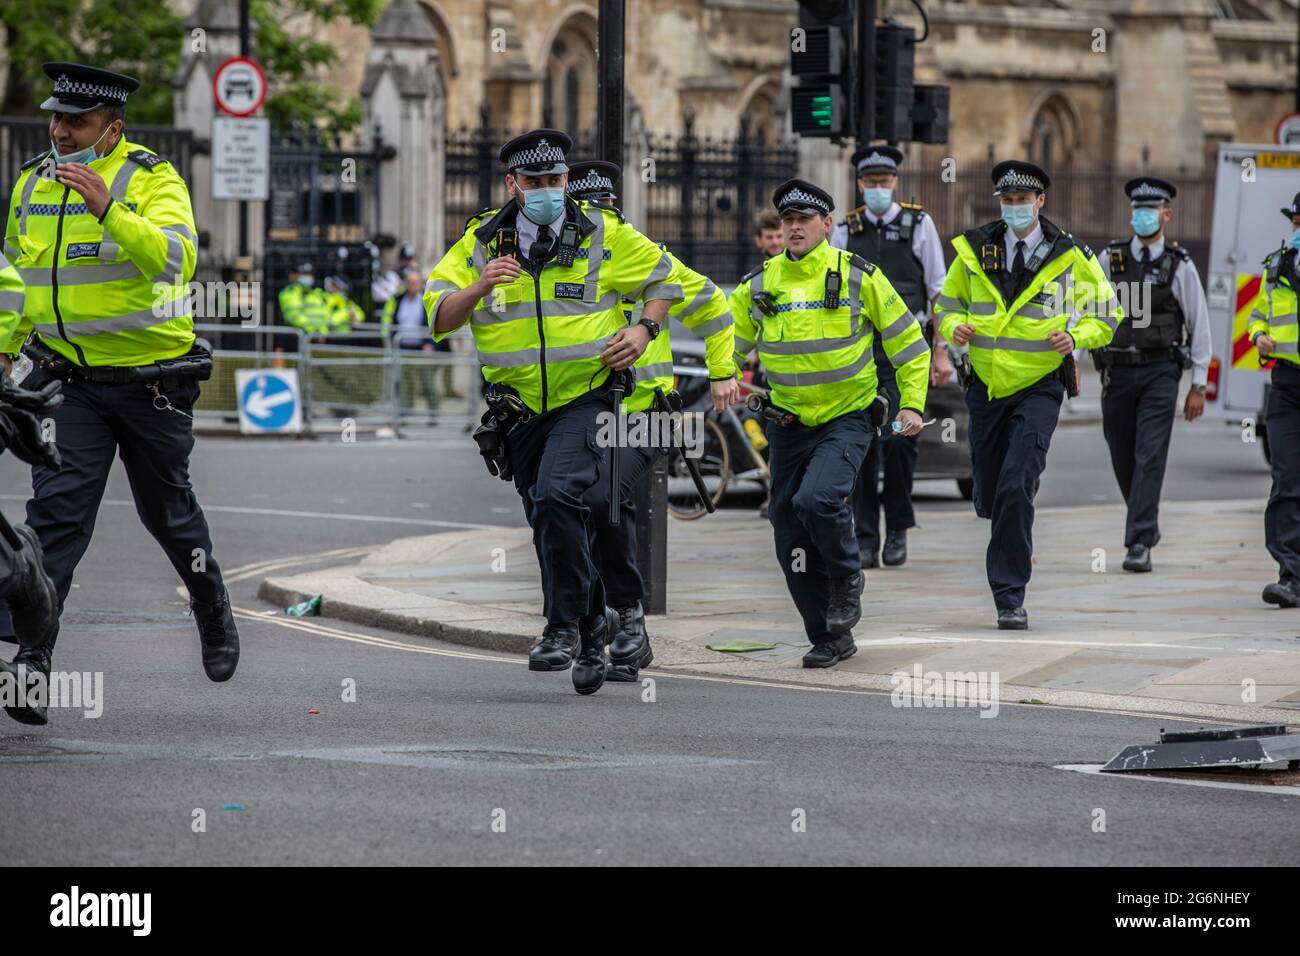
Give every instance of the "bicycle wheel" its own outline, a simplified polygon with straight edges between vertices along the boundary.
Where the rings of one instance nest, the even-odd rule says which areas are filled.
[[[721,499],[731,478],[730,456],[724,434],[716,422],[705,418],[704,451],[697,461],[702,478],[715,506]],[[696,520],[707,513],[688,471],[683,453],[680,449],[674,449],[669,463],[668,486],[668,512],[680,520]]]

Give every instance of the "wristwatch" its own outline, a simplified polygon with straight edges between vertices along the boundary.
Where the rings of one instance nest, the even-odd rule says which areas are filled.
[[[660,334],[661,327],[658,323],[642,317],[637,324],[646,328],[649,333],[650,339],[653,340]]]
[[[1200,393],[1205,394],[1208,390],[1208,384],[1195,384],[1191,386],[1192,390]]]

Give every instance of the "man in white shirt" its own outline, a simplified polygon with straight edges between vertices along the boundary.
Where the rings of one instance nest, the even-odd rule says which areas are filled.
[[[1103,429],[1116,477],[1127,505],[1124,570],[1148,573],[1151,569],[1151,550],[1159,540],[1158,509],[1183,368],[1192,368],[1191,386],[1182,410],[1189,423],[1203,414],[1211,347],[1208,307],[1198,271],[1189,254],[1174,242],[1166,242],[1165,227],[1172,217],[1172,202],[1178,190],[1158,177],[1142,176],[1124,185],[1131,204],[1134,236],[1109,244],[1100,261],[1126,309],[1110,345],[1092,352],[1101,374]]]

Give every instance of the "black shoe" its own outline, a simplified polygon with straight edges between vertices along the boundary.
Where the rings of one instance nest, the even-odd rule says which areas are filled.
[[[827,629],[834,633],[848,633],[861,619],[861,603],[860,596],[864,586],[864,575],[860,571],[846,577],[831,579],[830,584],[830,594],[827,613]]]
[[[802,658],[802,667],[807,668],[827,668],[856,654],[857,646],[851,634],[846,634],[827,642],[816,643]]]
[[[605,682],[607,675],[606,645],[616,631],[619,621],[618,614],[611,608],[606,608],[604,614],[580,623],[580,650],[571,670],[574,689],[581,695],[595,694]]]
[[[1262,598],[1265,603],[1276,605],[1281,608],[1292,608],[1300,606],[1300,581],[1290,577],[1284,577],[1277,582],[1269,584],[1263,589]]]
[[[1132,572],[1148,572],[1152,571],[1151,556],[1151,547],[1137,543],[1129,547],[1123,563],[1123,569]]]
[[[638,602],[628,606],[614,608],[618,616],[618,623],[616,631],[609,645],[609,656],[612,664],[632,664],[638,661],[648,641],[648,637],[642,605]]]
[[[0,603],[9,607],[15,638],[21,648],[36,650],[51,641],[58,628],[59,603],[55,586],[45,571],[43,550],[35,533],[30,527],[19,523],[13,530],[22,543],[22,549],[12,554],[10,572],[0,588]]]
[[[529,657],[529,671],[558,671],[568,669],[578,648],[579,632],[576,623],[547,624],[539,643],[531,649]]]
[[[191,608],[200,634],[203,669],[212,682],[226,682],[234,675],[239,659],[240,650],[238,634],[227,592],[213,604],[191,600]]]
[[[888,531],[883,550],[882,559],[884,566],[899,566],[905,563],[907,555],[906,530]]]
[[[880,557],[878,552],[873,551],[870,553],[863,553],[861,556],[861,566],[863,570],[880,568]]]
[[[619,664],[611,662],[607,669],[606,678],[607,682],[637,682],[640,670],[649,666],[653,661],[654,657],[648,637],[639,656],[634,663]]]
[[[41,726],[48,723],[47,708],[49,697],[49,677],[51,669],[51,651],[52,641],[37,649],[20,649],[12,664],[2,663],[0,667],[7,679],[15,682],[15,691],[19,685],[35,694],[43,681],[42,697],[47,703],[39,705],[27,704],[4,707],[5,712],[14,720],[27,725]]]
[[[1023,607],[1015,607],[1017,608],[999,609],[997,619],[997,625],[998,629],[1019,630],[1028,629],[1027,613]]]

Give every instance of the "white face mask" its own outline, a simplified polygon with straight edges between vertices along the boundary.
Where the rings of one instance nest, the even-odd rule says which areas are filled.
[[[89,163],[100,157],[96,150],[97,147],[111,127],[111,122],[104,130],[94,144],[68,154],[59,154],[56,145],[51,140],[51,152],[56,164],[75,163]]]

